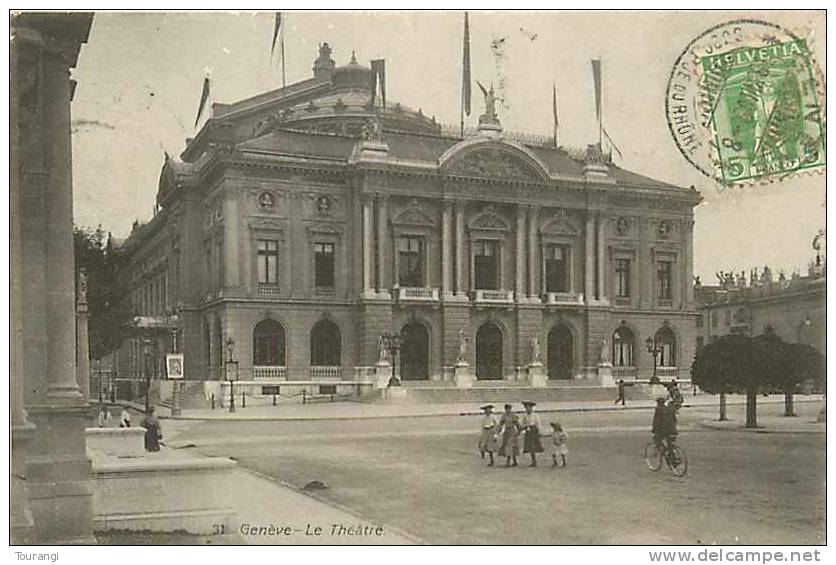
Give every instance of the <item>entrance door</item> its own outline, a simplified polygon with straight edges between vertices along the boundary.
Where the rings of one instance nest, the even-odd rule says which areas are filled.
[[[550,379],[571,379],[573,366],[573,339],[571,331],[564,325],[560,324],[554,326],[550,331],[548,335],[548,373]]]
[[[428,380],[429,352],[429,337],[426,328],[418,322],[410,322],[404,326],[401,332],[400,367],[400,378],[404,380]]]
[[[503,366],[503,338],[501,330],[494,323],[488,322],[481,326],[477,333],[476,340],[476,373],[477,379],[484,380],[498,380],[502,379]]]

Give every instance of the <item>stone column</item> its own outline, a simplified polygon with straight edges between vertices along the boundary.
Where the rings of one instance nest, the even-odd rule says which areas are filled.
[[[597,220],[597,270],[598,274],[597,279],[597,297],[599,301],[606,301],[606,288],[605,281],[606,277],[605,258],[605,219],[601,213],[596,214]]]
[[[681,224],[684,231],[683,244],[683,252],[682,254],[684,266],[684,273],[682,307],[685,309],[693,309],[694,302],[693,287],[693,227],[694,223],[692,218],[686,218]]]
[[[68,67],[62,55],[55,52],[44,59],[44,126],[46,131],[54,133],[47,140],[45,151],[48,170],[50,175],[45,205],[46,231],[44,238],[46,253],[46,308],[48,313],[47,336],[47,396],[49,400],[71,404],[81,404],[84,400],[76,380],[75,361],[75,288],[73,228],[72,213],[72,155],[70,137],[70,84]]]
[[[455,252],[456,272],[456,280],[455,285],[456,295],[460,297],[467,297],[467,291],[465,284],[465,275],[464,242],[465,236],[464,221],[465,201],[457,201],[455,209],[455,225],[456,233],[455,242],[456,248]]]
[[[377,246],[377,282],[376,287],[378,294],[389,297],[391,284],[390,284],[387,267],[390,263],[387,259],[387,255],[389,236],[389,232],[387,228],[387,222],[388,218],[387,211],[387,196],[378,195],[376,199],[377,223],[376,229],[378,245]]]
[[[529,252],[528,259],[529,299],[536,299],[538,295],[538,275],[540,271],[538,267],[538,227],[539,207],[533,206],[530,209],[528,228],[529,226],[528,239],[528,250]]]
[[[372,196],[369,194],[363,194],[362,218],[363,226],[363,242],[362,246],[363,262],[363,294],[366,298],[374,294],[372,276],[373,256],[373,239]]]
[[[446,201],[442,203],[442,238],[441,261],[441,275],[442,297],[447,298],[452,294],[451,281],[451,273],[453,264],[452,249],[452,203]]]
[[[525,250],[525,246],[526,212],[522,205],[517,205],[516,243],[515,257],[516,261],[516,280],[515,291],[517,301],[521,301],[525,294],[525,284],[526,278],[525,265],[526,261]]]
[[[586,301],[588,303],[594,302],[595,298],[594,277],[595,261],[594,256],[594,219],[592,211],[587,211],[587,215],[585,227],[584,244],[585,251],[584,258],[584,270],[585,280],[584,289]]]

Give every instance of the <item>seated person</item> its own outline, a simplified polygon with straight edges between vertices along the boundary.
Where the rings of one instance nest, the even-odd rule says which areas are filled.
[[[667,451],[673,447],[677,434],[677,423],[675,409],[671,406],[665,404],[665,399],[660,397],[656,399],[657,404],[654,412],[652,428],[653,440],[660,447]]]

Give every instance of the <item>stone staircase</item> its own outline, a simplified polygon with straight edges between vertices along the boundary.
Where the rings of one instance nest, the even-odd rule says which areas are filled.
[[[181,409],[202,409],[208,407],[204,394],[203,381],[185,381],[181,384],[180,405]],[[159,405],[166,407],[171,408],[173,403],[173,397],[169,395],[158,402]]]
[[[493,384],[479,383],[471,388],[458,388],[450,384],[433,383],[429,384],[422,384],[403,383],[407,393],[406,402],[423,404],[436,403],[478,404],[487,403],[499,404],[510,403],[518,403],[525,399],[540,403],[553,402],[614,401],[617,396],[617,387],[602,387],[597,385],[569,384],[552,385],[542,388],[533,388],[524,383],[511,383]],[[626,394],[628,401],[647,400],[651,397],[640,387],[627,387]]]

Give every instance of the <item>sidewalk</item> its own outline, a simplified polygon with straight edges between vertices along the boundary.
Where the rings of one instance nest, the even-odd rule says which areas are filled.
[[[276,406],[262,406],[239,408],[232,414],[226,408],[183,410],[180,416],[172,417],[170,409],[165,407],[156,407],[159,418],[189,421],[305,421],[330,420],[351,420],[385,418],[403,418],[481,415],[478,405],[469,404],[445,404],[369,403],[345,401],[341,402],[309,404],[280,404]],[[656,406],[653,400],[628,401],[626,406],[616,405],[609,401],[555,402],[538,403],[537,408],[538,413],[643,410],[651,410]],[[718,407],[719,401],[717,396],[702,394],[695,396],[686,395],[684,407]],[[775,395],[770,397],[757,399],[759,405],[783,404],[783,396]],[[796,405],[809,402],[821,402],[821,395],[799,396],[795,398]],[[729,395],[727,399],[727,406],[745,405],[745,397],[741,395]],[[133,407],[142,411],[143,406],[127,403]]]
[[[820,400],[817,404],[807,403],[800,405],[796,404],[795,410],[797,417],[786,417],[779,413],[767,412],[759,410],[757,417],[758,428],[745,428],[745,414],[735,415],[734,418],[726,421],[712,420],[700,422],[699,425],[705,428],[728,431],[755,433],[777,433],[826,434],[826,423],[817,421],[819,409],[824,405],[824,401]],[[763,403],[759,400],[758,404]]]

